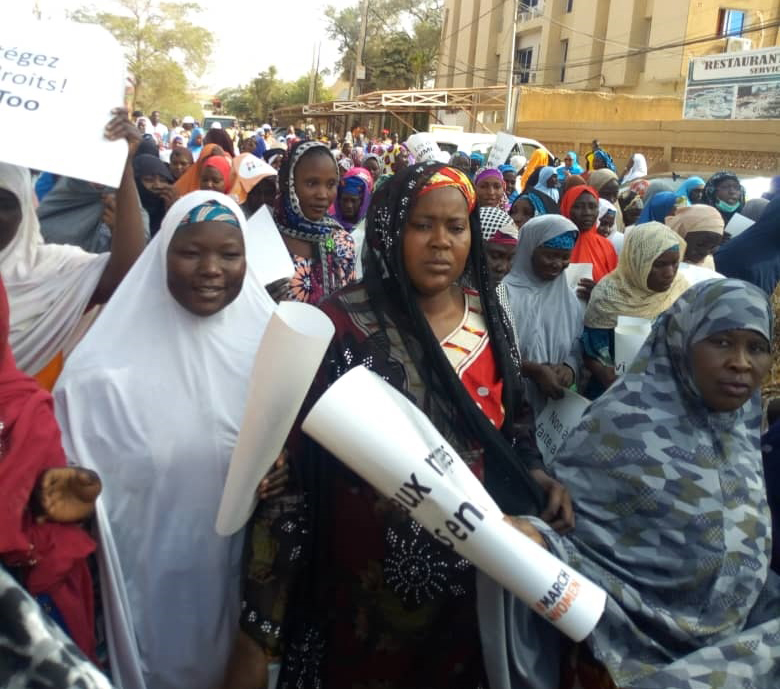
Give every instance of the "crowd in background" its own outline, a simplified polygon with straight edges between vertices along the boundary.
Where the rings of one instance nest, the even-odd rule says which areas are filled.
[[[2,651],[30,659],[2,670],[10,686],[117,686],[126,689],[257,689],[265,686],[406,689],[476,689],[746,686],[768,689],[780,685],[780,593],[779,527],[780,357],[774,321],[780,312],[780,177],[751,200],[738,176],[725,170],[704,178],[653,177],[641,152],[633,154],[622,170],[596,140],[586,156],[537,148],[527,159],[516,150],[495,167],[480,152],[458,151],[419,161],[394,132],[372,140],[357,129],[341,139],[291,127],[281,138],[269,124],[249,134],[214,126],[205,131],[189,116],[166,127],[159,117],[117,109],[105,137],[128,141],[128,156],[118,189],[0,163],[0,470],[0,599],[6,624],[0,624]],[[337,330],[299,417],[344,373],[359,364],[376,372],[420,409],[448,441],[517,528],[608,591],[606,611],[591,636],[575,645],[413,520],[294,425],[277,463],[257,488],[259,504],[247,527],[230,538],[217,535],[213,526],[243,414],[255,353],[277,303],[286,299],[317,305]],[[574,390],[592,402],[558,453],[545,461],[538,447],[535,422],[548,403]],[[261,211],[271,217],[294,265],[292,278],[267,283],[251,245],[247,220]],[[625,316],[653,322],[649,336],[625,371],[617,365],[616,328]],[[589,275],[569,284],[567,267],[588,263]],[[734,218],[753,221],[732,237]]]

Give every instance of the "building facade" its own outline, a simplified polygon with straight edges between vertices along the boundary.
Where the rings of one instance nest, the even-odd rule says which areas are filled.
[[[683,97],[689,57],[780,45],[780,0],[446,0],[436,88],[493,86],[507,83],[511,68],[515,84],[544,86],[632,95],[662,95]],[[512,34],[515,26],[514,57]]]

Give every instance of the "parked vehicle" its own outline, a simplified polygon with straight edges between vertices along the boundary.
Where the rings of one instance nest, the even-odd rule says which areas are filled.
[[[487,157],[496,139],[496,135],[488,133],[462,132],[457,129],[443,127],[431,126],[429,131],[434,137],[441,150],[452,154],[460,150],[469,154],[478,152]],[[541,143],[533,139],[515,136],[515,145],[505,163],[514,155],[521,155],[529,158],[537,148],[544,147]]]

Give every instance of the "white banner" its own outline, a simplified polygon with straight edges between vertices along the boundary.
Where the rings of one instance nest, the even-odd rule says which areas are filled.
[[[733,80],[753,81],[758,77],[776,75],[780,79],[780,46],[763,49],[712,54],[690,59],[690,77],[692,81]]]
[[[515,144],[515,138],[510,134],[503,132],[499,132],[496,136],[496,141],[490,151],[486,165],[489,167],[497,167],[506,163],[507,159],[511,152]]]
[[[252,254],[257,258],[254,259],[253,265],[257,266],[256,272],[264,286],[278,280],[285,278],[290,279],[294,274],[294,266],[289,252],[275,223],[268,207],[264,204],[259,210],[255,212],[247,222],[247,240],[256,245],[258,250]]]
[[[279,455],[335,331],[333,324],[325,314],[314,306],[297,302],[281,302],[272,316],[267,326],[255,357],[243,420],[232,456],[216,522],[216,532],[227,537],[242,528],[253,512],[257,502],[256,489]]]
[[[615,348],[615,373],[620,376],[624,374],[633,361],[650,332],[652,323],[650,319],[623,316],[619,316],[617,326],[614,332]]]
[[[537,446],[542,454],[545,465],[549,465],[571,431],[578,425],[581,418],[590,403],[589,400],[570,390],[566,390],[563,397],[559,400],[550,399],[536,419],[536,432]]]
[[[109,142],[104,137],[104,129],[110,118],[112,109],[124,104],[124,60],[121,47],[109,32],[98,26],[78,23],[4,20],[0,27],[0,161],[115,187],[119,186],[127,154],[126,141]],[[51,134],[65,130],[74,133],[60,144],[52,145]]]
[[[414,157],[416,162],[422,162],[432,160],[438,160],[441,153],[440,149],[432,134],[425,132],[420,132],[410,136],[406,142],[407,146]]]
[[[303,430],[399,507],[408,513],[445,546],[452,548],[506,588],[575,641],[583,640],[593,629],[603,613],[606,595],[603,590],[526,537],[505,521],[502,513],[479,481],[422,412],[400,393],[375,374],[362,367],[356,367],[344,375],[326,391],[303,422]]]

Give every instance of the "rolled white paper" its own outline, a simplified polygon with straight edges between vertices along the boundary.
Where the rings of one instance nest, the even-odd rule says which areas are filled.
[[[559,400],[550,399],[536,419],[535,425],[537,444],[546,465],[550,463],[572,430],[578,425],[581,418],[590,403],[589,400],[570,390],[565,390],[563,398]]]
[[[276,309],[267,326],[255,357],[243,420],[232,456],[216,522],[216,532],[227,537],[242,528],[253,512],[257,502],[256,490],[261,480],[270,469],[280,453],[335,331],[333,324],[324,312],[311,305],[295,302],[282,302]]]
[[[259,210],[255,212],[247,222],[246,241],[248,245],[247,251],[253,251],[255,271],[263,285],[267,285],[277,280],[285,278],[290,279],[294,274],[294,265],[287,248],[267,206],[263,205]]]
[[[593,279],[593,263],[570,263],[565,271],[567,283],[574,292],[578,288],[580,280],[584,278]]]
[[[635,317],[619,316],[617,325],[614,331],[615,373],[622,376],[630,366],[644,343],[651,330],[652,321],[648,319]]]
[[[452,548],[514,594],[573,640],[580,641],[590,633],[600,618],[604,608],[606,595],[602,589],[526,537],[503,519],[504,515],[475,476],[419,409],[377,375],[360,366],[346,373],[324,393],[303,422],[303,430],[385,496],[407,512],[445,546]]]

